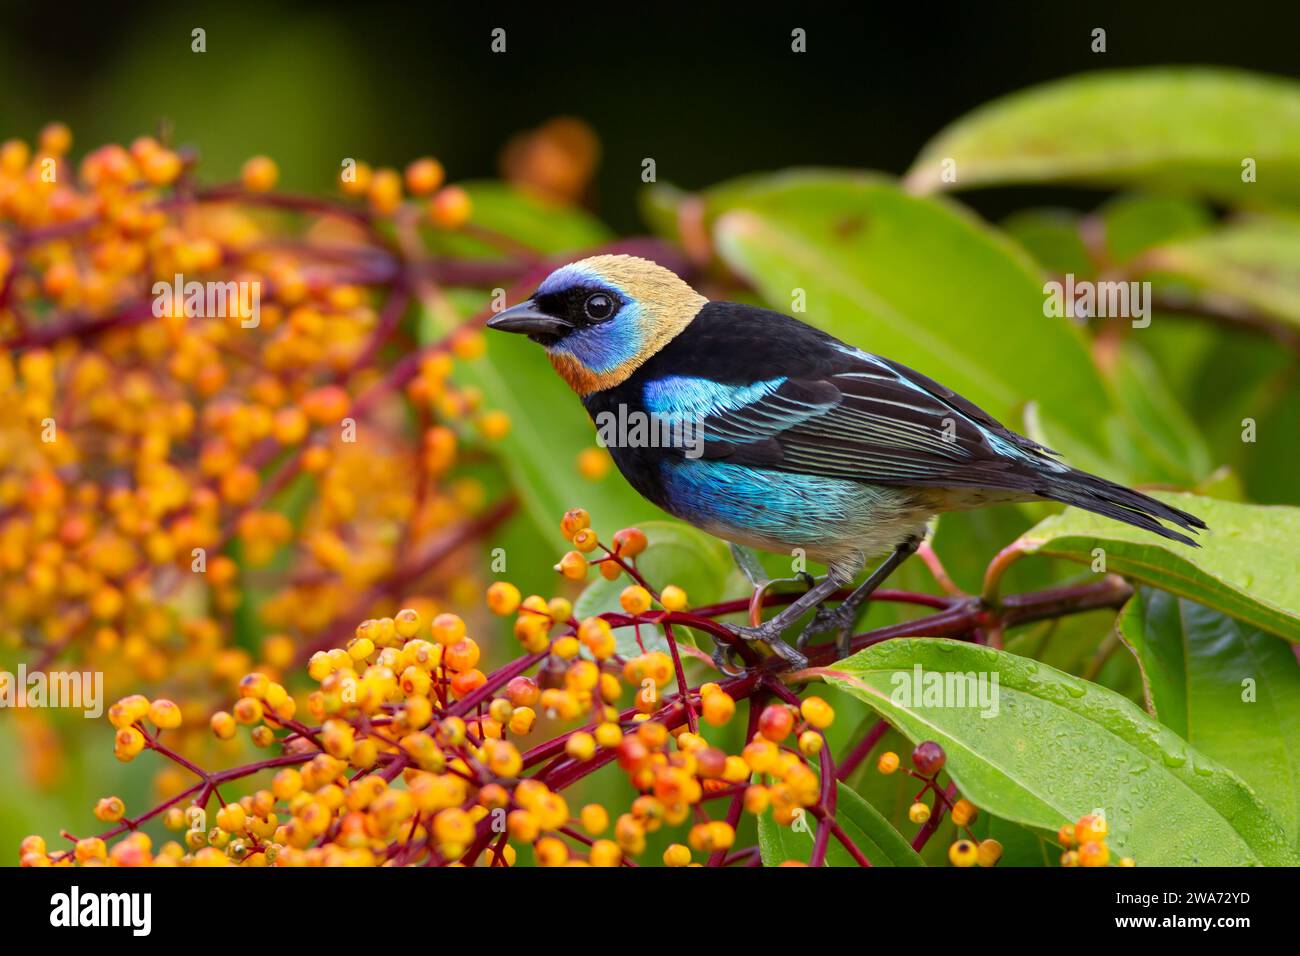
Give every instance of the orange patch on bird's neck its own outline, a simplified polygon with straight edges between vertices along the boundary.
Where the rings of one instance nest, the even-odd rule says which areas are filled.
[[[548,351],[547,355],[554,368],[578,395],[584,396],[613,387],[626,380],[639,363],[625,363],[612,370],[601,373],[593,372],[570,354]]]

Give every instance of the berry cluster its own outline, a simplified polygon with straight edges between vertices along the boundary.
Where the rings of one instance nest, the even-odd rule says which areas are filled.
[[[465,603],[478,581],[447,566],[447,557],[509,514],[509,503],[490,506],[482,483],[457,469],[466,449],[504,436],[510,421],[453,378],[454,365],[484,353],[480,319],[453,317],[447,337],[416,349],[409,328],[416,300],[431,297],[447,308],[442,285],[512,284],[537,267],[536,254],[473,223],[469,197],[432,157],[415,160],[403,171],[346,161],[335,199],[277,193],[278,166],[269,157],[250,158],[237,182],[207,187],[196,180],[196,154],[154,136],[100,147],[74,163],[69,128],[53,123],[31,145],[15,139],[0,144],[0,401],[8,411],[0,419],[0,651],[40,669],[62,661],[104,673],[109,689],[164,684],[184,709],[207,707],[249,669],[281,675],[315,647],[331,646],[362,615],[393,612],[412,590],[430,595],[421,610]],[[491,264],[449,256],[440,235],[460,230],[501,251]],[[36,755],[48,743],[42,714],[28,710],[21,723]]]
[[[1067,824],[1061,827],[1058,833],[1058,842],[1064,849],[1060,862],[1063,867],[1104,867],[1110,864],[1111,856],[1107,841],[1109,831],[1105,816],[1099,813],[1083,815],[1075,824]],[[1132,857],[1122,857],[1116,862],[1119,867],[1131,867],[1136,864]]]
[[[636,865],[653,833],[673,834],[660,859],[667,866],[757,862],[757,848],[736,846],[742,816],[768,814],[787,827],[806,814],[820,822],[812,863],[820,863],[829,839],[841,840],[862,863],[869,862],[834,820],[832,762],[823,738],[836,713],[821,696],[799,697],[769,672],[754,667],[737,677],[688,686],[679,645],[620,656],[614,629],[650,625],[713,628],[712,618],[694,616],[680,587],[652,588],[635,566],[647,540],[639,529],[624,529],[605,547],[580,509],[565,514],[562,530],[586,565],[631,580],[621,596],[622,611],[576,620],[566,598],[522,595],[512,584],[499,580],[487,590],[487,607],[497,615],[512,616],[523,656],[487,674],[480,669],[481,649],[461,617],[443,611],[429,618],[414,608],[362,622],[343,646],[318,651],[305,664],[311,687],[297,693],[265,671],[238,680],[238,698],[206,720],[209,740],[230,741],[246,729],[251,742],[271,755],[230,769],[208,772],[197,763],[205,743],[186,730],[191,718],[171,700],[129,695],[109,708],[116,756],[127,762],[150,750],[193,778],[145,814],[130,818],[121,798],[107,796],[95,806],[96,818],[115,825],[103,835],[73,840],[69,849],[51,851],[38,836],[23,841],[23,865],[513,865],[525,850],[538,865]],[[626,807],[571,806],[563,791],[607,765],[623,774],[637,794]],[[735,720],[740,702],[748,703],[748,731],[738,753],[709,739]],[[944,756],[934,744],[922,744],[913,756],[916,772],[932,790]],[[155,849],[142,826],[155,818],[182,835]],[[237,800],[224,801],[220,788],[255,777],[265,778],[259,788]],[[967,801],[946,802],[960,827],[975,815]],[[885,754],[880,768],[897,767],[897,756]]]

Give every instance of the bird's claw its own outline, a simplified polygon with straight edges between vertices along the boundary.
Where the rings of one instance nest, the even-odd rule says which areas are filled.
[[[783,640],[781,629],[769,627],[767,623],[754,627],[729,625],[729,629],[741,639],[751,643],[758,643],[766,646],[776,656],[782,660],[792,669],[801,669],[807,666],[807,658]]]
[[[801,650],[806,647],[813,637],[825,633],[835,633],[836,643],[840,656],[846,656],[849,650],[852,628],[856,620],[859,608],[849,608],[841,605],[834,608],[819,607],[813,618],[796,639],[796,646]]]

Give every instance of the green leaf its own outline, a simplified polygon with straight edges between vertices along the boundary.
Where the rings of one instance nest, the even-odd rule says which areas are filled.
[[[847,836],[866,856],[873,866],[897,866],[918,867],[924,865],[920,857],[903,836],[869,803],[843,783],[837,783],[836,819]],[[805,818],[809,829],[797,831],[791,827],[778,824],[769,809],[757,818],[760,853],[765,866],[774,867],[788,860],[808,861],[812,852],[817,824],[815,819]],[[832,835],[826,851],[826,866],[855,867],[859,865],[846,848]]]
[[[1117,197],[1105,203],[1099,213],[1104,229],[1106,250],[1111,262],[1125,264],[1150,247],[1206,232],[1212,224],[1212,216],[1203,204],[1186,198],[1132,194]]]
[[[1023,246],[1046,272],[1056,275],[1073,274],[1077,277],[1086,277],[1095,274],[1095,267],[1081,234],[1078,214],[1071,210],[1047,209],[1031,209],[1016,212],[1001,222],[1002,229]]]
[[[1092,564],[1094,548],[1104,551],[1106,570],[1185,597],[1294,642],[1300,642],[1300,507],[1252,505],[1206,498],[1197,495],[1152,492],[1156,498],[1202,518],[1211,530],[1200,535],[1201,548],[1192,548],[1129,525],[1073,508],[1041,522],[1018,540],[1027,553],[1039,553]]]
[[[1012,183],[1065,182],[1104,185],[1145,185],[1167,192],[1195,192],[1241,206],[1300,203],[1300,87],[1291,81],[1236,71],[1205,68],[1164,68],[1085,74],[1022,91],[988,104],[950,126],[925,146],[906,178],[909,189],[920,193]],[[1257,182],[1242,182],[1243,159],[1256,161]],[[944,182],[944,160],[955,160],[955,180]]]
[[[731,569],[731,563],[727,548],[721,541],[684,524],[667,521],[647,521],[638,525],[647,537],[647,548],[636,560],[637,569],[656,592],[673,583],[685,591],[692,607],[718,602]],[[598,575],[587,586],[574,604],[574,614],[579,620],[604,612],[622,612],[618,597],[631,582],[625,575],[611,581]],[[618,655],[631,656],[640,653],[633,628],[621,628],[616,631]],[[646,650],[667,650],[667,643],[660,628],[642,625],[640,639]],[[678,641],[693,642],[690,629],[676,627],[673,632]]]
[[[1129,340],[1119,349],[1107,377],[1128,419],[1135,424],[1131,472],[1145,476],[1150,481],[1162,481],[1189,487],[1210,473],[1212,466],[1211,454],[1199,430],[1169,390],[1160,371],[1147,354]]]
[[[1295,865],[1287,834],[1254,794],[1235,774],[1204,756],[1120,695],[1027,658],[957,641],[932,638],[890,640],[866,649],[824,673],[828,683],[871,705],[913,741],[936,740],[947,752],[946,769],[963,794],[985,812],[1046,832],[1100,809],[1109,822],[1113,854],[1133,856],[1140,865]],[[996,714],[987,706],[935,706],[914,700],[909,692],[916,666],[926,674],[982,677],[990,694],[997,679]]]
[[[955,389],[999,419],[1014,426],[1026,401],[1037,400],[1040,413],[1085,446],[1103,447],[1099,420],[1112,407],[1080,333],[1068,320],[1045,318],[1043,284],[1028,256],[998,233],[949,204],[908,196],[892,180],[870,175],[815,170],[742,179],[709,192],[704,199],[719,255],[754,284],[772,307],[790,313],[799,289],[806,295],[806,320],[851,344],[905,363]]]
[[[1198,604],[1155,589],[1139,588],[1120,618],[1121,632],[1141,662],[1157,718],[1201,751],[1238,773],[1259,795],[1283,825],[1294,845],[1300,835],[1300,668],[1292,649],[1265,633]]]
[[[1269,217],[1250,217],[1215,231],[1151,249],[1141,259],[1143,266],[1150,271],[1186,280],[1201,299],[1217,299],[1220,307],[1234,308],[1244,313],[1255,312],[1300,328],[1300,221]]]

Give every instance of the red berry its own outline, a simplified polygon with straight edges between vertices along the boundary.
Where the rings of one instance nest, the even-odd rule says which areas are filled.
[[[780,704],[771,704],[764,708],[759,719],[758,728],[763,737],[778,743],[785,739],[792,731],[794,722],[793,717],[789,708]]]
[[[919,773],[928,777],[936,775],[944,766],[946,759],[946,755],[943,749],[938,743],[931,741],[924,741],[916,746],[911,757],[914,766]]]

